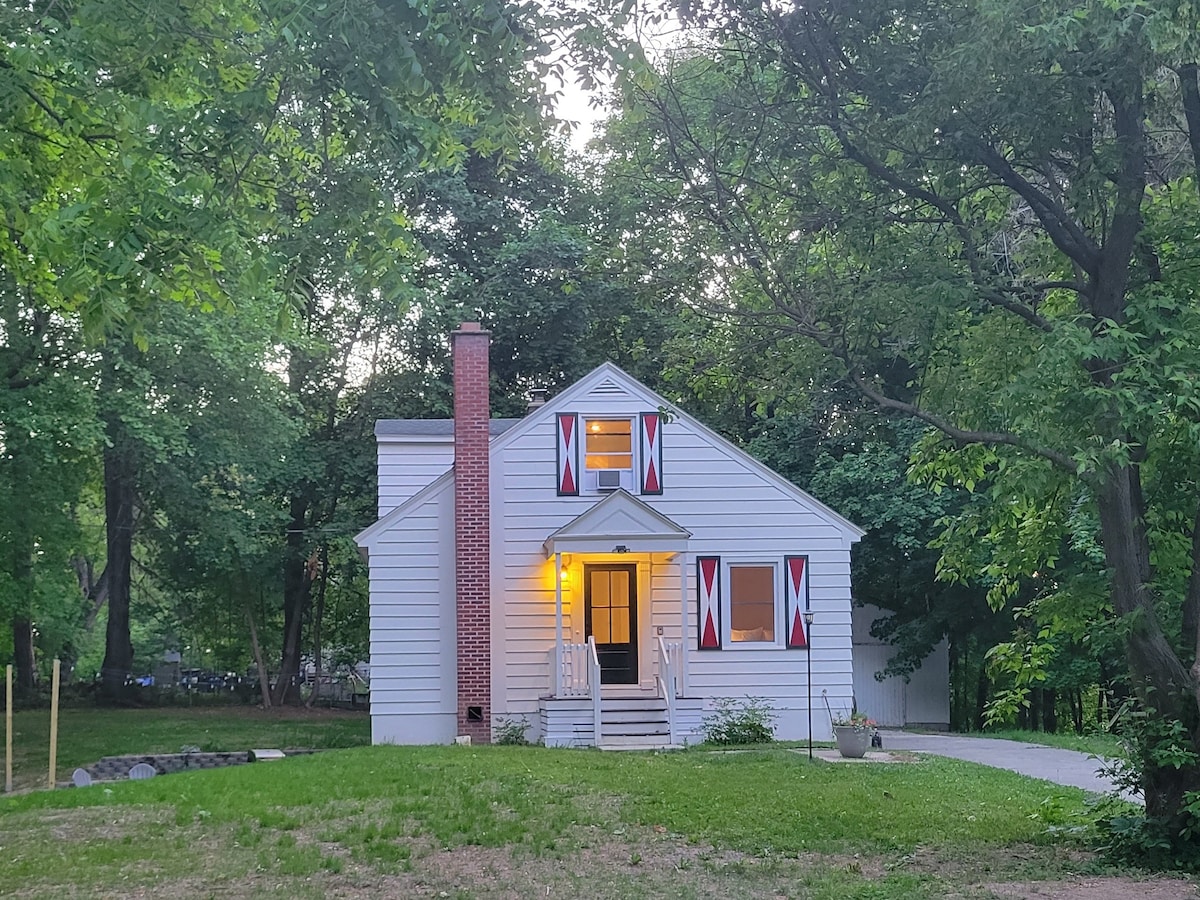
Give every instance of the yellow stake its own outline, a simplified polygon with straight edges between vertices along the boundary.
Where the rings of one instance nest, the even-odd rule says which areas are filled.
[[[57,756],[58,715],[60,683],[60,660],[56,658],[53,662],[52,693],[51,700],[50,739],[49,773],[48,786],[51,791],[55,788],[55,775]]]

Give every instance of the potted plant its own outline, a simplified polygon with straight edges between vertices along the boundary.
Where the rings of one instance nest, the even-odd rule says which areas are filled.
[[[856,710],[847,715],[839,715],[833,719],[833,730],[840,755],[847,758],[864,758],[869,747],[876,723],[865,714]]]

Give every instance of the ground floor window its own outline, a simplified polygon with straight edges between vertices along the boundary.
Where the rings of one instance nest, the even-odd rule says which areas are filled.
[[[729,615],[731,643],[774,643],[776,639],[777,605],[776,566],[767,564],[744,564],[734,563],[729,565]]]

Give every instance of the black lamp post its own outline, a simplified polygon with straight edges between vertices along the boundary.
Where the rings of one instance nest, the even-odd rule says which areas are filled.
[[[803,617],[807,634],[807,647],[806,660],[807,676],[806,680],[807,686],[808,745],[808,757],[811,762],[813,758],[812,710],[812,686],[811,677],[812,669],[811,665],[812,651],[812,633],[811,628],[814,616],[812,610],[804,610]]]

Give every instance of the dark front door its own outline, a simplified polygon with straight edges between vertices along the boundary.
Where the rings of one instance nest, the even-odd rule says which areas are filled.
[[[636,564],[597,564],[584,566],[584,582],[585,629],[588,636],[594,636],[600,665],[602,684],[636,684],[638,680],[636,629],[637,618],[636,599]]]

